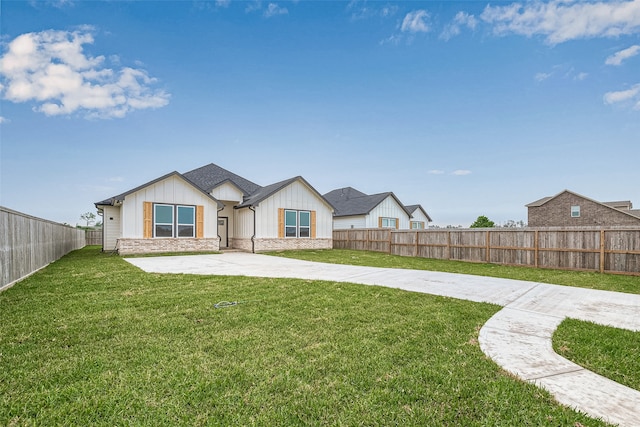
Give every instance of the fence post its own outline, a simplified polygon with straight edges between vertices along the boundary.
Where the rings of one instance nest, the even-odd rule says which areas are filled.
[[[534,234],[534,258],[535,256],[534,262],[534,266],[537,268],[539,265],[538,256],[539,258],[539,231],[535,229]]]
[[[451,258],[451,231],[448,231],[447,236],[447,259],[450,260]]]
[[[605,269],[605,230],[601,230],[600,233],[600,263],[599,267],[600,273],[604,273]]]
[[[490,261],[490,232],[488,229],[486,232],[486,262],[489,263]]]
[[[418,257],[418,245],[419,233],[420,232],[416,231],[415,240],[415,252],[414,257]]]
[[[389,240],[389,254],[392,254],[392,232],[389,228],[388,232],[389,234],[388,242]]]

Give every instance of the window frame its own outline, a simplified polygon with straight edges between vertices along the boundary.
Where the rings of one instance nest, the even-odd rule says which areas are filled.
[[[415,230],[424,229],[425,229],[425,222],[423,221],[411,221],[410,224],[410,228]]]
[[[175,205],[175,219],[176,223],[175,232],[175,238],[195,238],[196,234],[196,206],[190,205]],[[191,210],[191,217],[190,219],[191,223],[181,222],[180,213],[180,209],[187,209]],[[191,227],[191,235],[182,235],[181,227]]]
[[[175,211],[174,206],[170,204],[160,203],[153,203],[153,217],[152,221],[153,231],[153,238],[170,238],[174,236]],[[171,208],[171,222],[161,222],[157,221],[159,215],[158,208],[164,208],[166,207]],[[170,227],[170,232],[171,236],[158,235],[158,226]]]
[[[153,238],[195,238],[197,234],[197,222],[196,215],[197,207],[193,205],[163,203],[153,203],[153,213],[152,222]],[[167,222],[157,222],[158,213],[157,210],[158,207],[167,207],[171,208],[171,223]],[[181,210],[186,209],[191,210],[191,218],[189,219],[192,223],[184,222],[184,215],[181,219]],[[158,235],[158,225],[165,227],[170,227],[170,236],[166,235]],[[191,227],[191,233],[188,235],[180,235],[183,233],[184,227]]]
[[[312,215],[310,210],[306,210],[284,209],[284,238],[302,238],[304,239],[311,238],[312,230],[312,226],[311,221]],[[307,215],[307,225],[302,225],[302,218],[303,214]],[[295,223],[289,221],[295,218]],[[288,214],[294,214],[293,217]]]
[[[581,214],[581,209],[580,205],[571,205],[570,212],[571,219],[572,218],[580,218]]]
[[[381,217],[381,228],[385,228],[396,229],[397,227],[397,220],[396,218],[386,217]],[[387,225],[384,225],[386,221]]]

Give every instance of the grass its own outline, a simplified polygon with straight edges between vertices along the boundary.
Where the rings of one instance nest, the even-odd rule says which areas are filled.
[[[640,277],[586,272],[567,271],[508,266],[406,257],[397,256],[374,252],[345,250],[328,250],[326,251],[293,251],[273,252],[272,255],[322,262],[371,266],[428,270],[506,278],[595,289],[640,294]],[[640,333],[572,319],[565,319],[553,335],[553,347],[557,353],[585,368],[640,391]]]
[[[102,254],[94,246],[70,254],[0,294],[0,425],[288,425],[587,426],[607,425],[557,404],[547,392],[511,377],[483,355],[476,341],[479,328],[500,307],[384,288],[318,281],[147,274],[118,257]],[[237,305],[221,309],[213,308],[219,301],[239,301]]]
[[[565,319],[554,333],[553,342],[553,348],[557,353],[587,369],[593,371],[636,390],[640,390],[640,332],[636,332],[598,325],[590,322],[586,322],[573,319]]]
[[[583,271],[570,271],[513,266],[509,266],[494,264],[406,257],[376,252],[335,249],[331,250],[283,251],[268,253],[271,255],[330,263],[380,267],[413,269],[445,272],[504,278],[601,290],[640,294],[640,276],[617,275]]]

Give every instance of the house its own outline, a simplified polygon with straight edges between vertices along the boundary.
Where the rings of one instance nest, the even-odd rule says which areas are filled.
[[[425,210],[419,203],[415,205],[407,205],[406,208],[411,215],[410,226],[411,229],[425,229],[432,220]]]
[[[383,228],[410,229],[411,214],[407,209],[392,192],[388,192],[370,195],[361,192],[351,187],[344,187],[324,194],[324,198],[335,208],[333,223],[333,229],[362,228]]]
[[[640,226],[640,210],[633,210],[631,201],[613,202],[598,202],[568,190],[565,190],[554,196],[546,197],[526,205],[528,209],[528,226],[533,227],[542,227],[557,226],[561,227],[580,226]]]
[[[94,204],[103,217],[103,250],[116,250],[122,254],[161,252],[212,251],[228,248],[234,248],[252,252],[288,249],[323,249],[332,247],[332,218],[334,209],[303,177],[298,176],[263,187],[214,164],[210,164],[182,174],[173,172],[121,194]]]

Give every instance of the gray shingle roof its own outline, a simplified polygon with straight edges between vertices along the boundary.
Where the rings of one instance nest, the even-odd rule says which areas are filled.
[[[432,221],[431,217],[429,215],[426,211],[420,204],[415,204],[417,205],[409,205],[405,206],[408,211],[410,212],[411,216],[413,216],[413,213],[418,209],[422,210],[422,211],[428,220],[428,221]]]
[[[541,206],[545,203],[554,198],[556,196],[550,197],[545,197],[536,201],[530,203],[525,206],[527,207],[537,207]]]
[[[256,184],[212,163],[211,164],[195,169],[184,174],[176,172],[172,172],[140,186],[114,197],[96,203],[96,206],[105,205],[114,205],[116,202],[124,200],[125,196],[174,175],[179,176],[217,202],[221,206],[223,205],[209,194],[213,189],[226,182],[230,182],[240,189],[244,194],[244,201],[237,207],[242,207],[255,206],[267,198],[294,182],[299,180],[314,192],[321,199],[333,209],[331,203],[325,199],[303,178],[299,176],[282,181],[263,187]]]
[[[370,212],[384,200],[391,195],[410,217],[411,215],[404,206],[392,192],[388,192],[368,195],[357,190],[351,187],[346,187],[331,191],[323,196],[330,204],[334,206],[335,210],[334,216],[342,216],[365,215]]]
[[[219,166],[212,163],[185,173],[184,176],[193,182],[202,189],[207,192],[211,192],[216,187],[226,182],[231,182],[243,192],[246,197],[258,192],[262,187]]]

